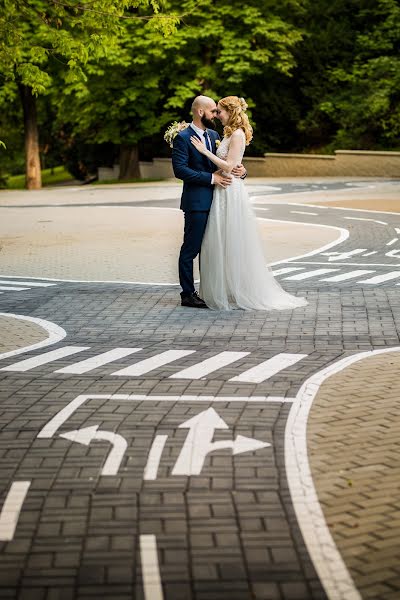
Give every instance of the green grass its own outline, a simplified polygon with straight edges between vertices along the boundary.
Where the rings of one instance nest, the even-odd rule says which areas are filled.
[[[62,166],[60,166],[53,169],[46,169],[42,170],[42,183],[43,187],[50,186],[54,185],[58,183],[74,179],[72,175]],[[25,174],[21,174],[7,177],[7,182],[6,189],[25,189]]]

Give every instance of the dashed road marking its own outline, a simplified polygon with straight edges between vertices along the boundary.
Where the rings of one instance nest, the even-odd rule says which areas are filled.
[[[375,284],[384,282],[395,279],[400,277],[400,271],[395,271],[383,274],[364,280],[362,280],[356,283],[371,284]]]
[[[115,348],[115,349],[108,351],[85,360],[75,363],[72,365],[54,371],[55,373],[78,374],[82,374],[93,370],[99,367],[132,354],[141,350],[141,348]]]
[[[69,346],[64,346],[64,347],[44,353],[10,365],[0,369],[2,371],[10,371],[23,372],[28,371],[34,368],[60,359],[80,352],[88,349],[91,347]]]
[[[199,379],[248,355],[250,352],[222,352],[214,356],[199,363],[170,376],[170,378],[197,379]]]
[[[28,287],[13,286],[9,285],[10,286],[1,285],[0,288],[0,290],[9,291],[23,291],[31,289]]]
[[[277,276],[300,270],[304,270],[305,267],[287,267],[276,270],[273,270],[273,275],[276,276]]]
[[[322,269],[317,269],[310,272],[301,273],[287,277],[283,278],[286,280],[299,281],[311,278],[320,275],[332,272],[338,271],[340,269],[334,268],[336,269],[328,268],[320,268]]]
[[[168,436],[169,435],[156,435],[150,450],[144,472],[144,480],[156,480],[160,461]]]
[[[344,273],[330,277],[325,278],[321,279],[321,281],[332,282],[339,282],[347,280],[366,274],[376,272],[373,270],[356,270],[345,273]]]
[[[170,350],[154,356],[112,373],[112,375],[125,376],[140,376],[167,364],[189,355],[195,352],[194,350]]]
[[[157,549],[156,536],[152,534],[148,534],[146,535],[140,535],[140,549],[143,584],[145,600],[163,600],[163,596],[159,566]]]
[[[279,372],[295,364],[307,356],[307,354],[299,354],[281,353],[269,359],[233,378],[229,380],[233,382],[254,383],[262,383]]]
[[[21,281],[15,281],[13,278],[12,280],[0,279],[0,284],[11,284],[19,286],[41,287],[46,287],[55,286],[58,284],[53,283],[43,282]]]
[[[10,541],[13,539],[22,507],[24,501],[31,483],[31,481],[16,481],[18,482],[13,482],[7,495],[0,514],[0,541]]]

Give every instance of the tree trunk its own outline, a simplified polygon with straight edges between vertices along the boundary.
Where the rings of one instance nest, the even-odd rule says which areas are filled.
[[[41,171],[39,147],[39,140],[37,118],[36,97],[32,95],[32,88],[19,83],[19,90],[23,107],[24,121],[25,145],[26,182],[26,188],[30,190],[33,189],[40,189],[42,185],[41,180]]]
[[[126,145],[122,144],[120,148],[120,168],[119,179],[124,180],[140,178],[139,157],[139,152],[137,144]]]

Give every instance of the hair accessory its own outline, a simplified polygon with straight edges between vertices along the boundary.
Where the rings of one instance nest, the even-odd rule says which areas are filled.
[[[241,107],[243,111],[247,111],[246,110],[248,107],[248,105],[243,97],[239,98],[239,100]]]

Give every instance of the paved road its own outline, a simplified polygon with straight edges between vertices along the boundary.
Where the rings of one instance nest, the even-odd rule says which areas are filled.
[[[316,375],[340,368],[363,352],[399,347],[400,215],[287,204],[268,204],[268,190],[252,191],[256,215],[278,220],[330,225],[341,229],[341,242],[314,253],[276,264],[272,268],[286,290],[308,298],[309,306],[293,311],[224,313],[180,308],[175,287],[120,284],[79,283],[1,276],[0,312],[28,316],[53,331],[53,343],[0,358],[2,512],[0,518],[0,597],[21,599],[130,598],[150,600],[237,600],[361,598],[330,537],[313,540],[313,527],[324,531],[324,523],[302,514],[300,499],[313,491],[305,472],[295,474],[295,453],[289,442],[294,421]],[[171,206],[177,199],[153,203]]]

